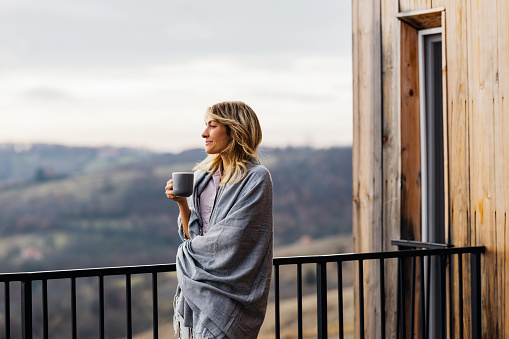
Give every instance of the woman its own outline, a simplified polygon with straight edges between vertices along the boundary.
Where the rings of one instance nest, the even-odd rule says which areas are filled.
[[[178,197],[173,194],[172,179],[165,188],[167,197],[179,204],[178,230],[183,242],[178,248],[176,261],[178,282],[175,304],[174,327],[180,338],[206,339],[213,338],[249,339],[256,338],[265,315],[272,271],[273,223],[272,210],[272,183],[269,171],[258,162],[257,150],[262,138],[261,128],[255,112],[247,105],[241,102],[222,102],[208,108],[205,117],[206,127],[202,135],[208,157],[196,166],[193,195],[188,198]]]

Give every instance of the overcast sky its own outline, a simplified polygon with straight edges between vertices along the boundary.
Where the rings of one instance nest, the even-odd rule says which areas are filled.
[[[204,147],[200,136],[204,126],[203,118],[206,107],[223,100],[242,100],[252,107],[259,117],[264,135],[263,146],[306,145],[320,147],[352,144],[351,0],[179,0],[86,0],[3,0],[0,5],[0,142],[32,143],[37,142],[92,146],[104,145],[138,147],[174,152],[193,147]]]

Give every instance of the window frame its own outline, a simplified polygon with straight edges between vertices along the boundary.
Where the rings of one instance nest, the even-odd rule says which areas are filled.
[[[420,120],[421,176],[421,238],[423,242],[434,242],[434,239],[430,239],[429,235],[431,231],[428,216],[429,207],[428,204],[428,183],[429,179],[428,166],[428,145],[427,138],[428,134],[427,129],[427,105],[426,72],[425,39],[427,36],[439,34],[441,43],[443,43],[442,34],[443,32],[442,27],[432,28],[418,30],[418,41],[419,87],[421,90],[421,94],[419,99],[420,103]],[[446,153],[442,152],[441,156],[444,157]],[[444,188],[444,195],[445,193],[445,186]],[[442,146],[445,147],[444,143]]]

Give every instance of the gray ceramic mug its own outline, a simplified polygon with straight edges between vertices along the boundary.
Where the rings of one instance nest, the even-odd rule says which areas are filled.
[[[193,194],[194,172],[172,172],[173,186],[173,192],[176,196],[183,197],[188,197]]]

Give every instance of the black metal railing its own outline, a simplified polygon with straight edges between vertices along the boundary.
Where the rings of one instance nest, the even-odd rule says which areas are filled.
[[[140,274],[150,274],[152,281],[152,296],[153,338],[158,339],[158,273],[173,272],[177,269],[175,264],[161,264],[157,265],[134,266],[69,270],[38,272],[8,273],[0,274],[0,282],[4,282],[4,300],[5,338],[11,338],[11,330],[10,326],[11,320],[10,284],[18,281],[21,285],[21,322],[22,339],[33,339],[33,309],[32,305],[33,293],[33,284],[38,281],[42,281],[42,338],[49,339],[48,322],[48,281],[64,279],[71,279],[71,322],[72,338],[77,339],[77,320],[78,312],[77,303],[76,282],[77,278],[98,278],[99,294],[99,335],[100,339],[105,339],[105,299],[104,278],[108,276],[123,276],[125,280],[127,338],[132,338],[133,332],[131,277]]]
[[[337,263],[338,309],[339,339],[345,338],[344,325],[342,279],[343,263],[353,262],[357,265],[358,299],[354,302],[357,307],[355,311],[359,320],[356,337],[365,339],[364,326],[365,315],[364,290],[364,262],[374,261],[378,265],[380,277],[379,283],[380,309],[385,310],[388,301],[385,296],[385,261],[392,259],[398,259],[398,290],[396,323],[391,325],[396,328],[396,338],[407,338],[405,311],[402,311],[409,302],[411,310],[411,327],[413,323],[415,305],[415,280],[411,287],[410,300],[405,300],[404,294],[406,287],[402,278],[405,274],[405,267],[402,263],[402,259],[411,259],[413,263],[411,267],[411,277],[415,277],[415,259],[419,258],[422,264],[426,259],[438,258],[442,274],[439,277],[440,296],[446,296],[445,272],[446,262],[452,256],[457,256],[459,264],[457,266],[458,272],[450,272],[451,276],[457,274],[460,285],[458,290],[460,338],[463,338],[463,318],[464,308],[470,304],[471,324],[471,338],[481,338],[481,274],[480,269],[481,255],[485,250],[484,246],[455,248],[437,246],[432,249],[406,250],[400,251],[310,256],[279,258],[274,258],[275,276],[276,314],[276,339],[280,338],[279,276],[279,267],[285,265],[297,265],[297,275],[298,298],[302,299],[301,291],[302,281],[302,264],[316,264],[317,304],[317,338],[328,338],[327,309],[327,263]],[[420,285],[421,289],[421,306],[420,310],[422,318],[420,338],[438,338],[428,332],[429,324],[429,296],[430,276],[429,271],[426,276],[427,284],[422,280]],[[462,261],[463,255],[469,255],[471,263],[470,272],[470,303],[464,301],[462,279],[464,275]],[[380,327],[379,334],[382,339],[386,338],[386,328],[392,324],[387,324],[384,310],[380,314]],[[302,306],[300,302],[297,309],[298,325],[298,337],[303,338]],[[442,302],[439,306],[445,323],[446,306],[445,298],[441,298]],[[424,263],[420,267],[421,273],[420,278],[424,280]],[[414,243],[411,247],[424,247],[422,243]],[[441,327],[444,339],[446,325]],[[412,327],[409,338],[415,335]],[[449,290],[450,296],[455,291]]]
[[[456,320],[458,322],[459,338],[464,338],[464,306],[463,281],[465,277],[463,270],[463,257],[461,253],[453,253],[449,250],[433,256],[409,256],[406,263],[404,257],[398,258],[397,299],[397,313],[396,338],[402,338],[411,337],[418,332],[420,338],[446,338],[447,323],[446,312],[447,293],[446,289],[447,271],[446,266],[451,267],[452,254],[457,254],[457,270],[449,269],[450,279],[449,291],[450,305],[453,305],[455,292],[458,298],[458,312]],[[485,251],[485,247],[474,247],[481,252],[471,252],[471,261],[469,273],[471,277],[470,284],[472,324],[471,329],[472,337],[477,338],[481,337],[480,289],[481,285],[480,276],[480,254]],[[402,250],[431,249],[453,249],[449,244],[423,242],[404,240],[392,240],[391,244]],[[410,287],[410,298],[405,298],[406,287]],[[414,316],[419,312],[419,330]],[[456,276],[458,285],[455,291],[453,281]],[[455,337],[454,329],[450,325],[451,337]],[[409,314],[405,313],[405,308],[410,310]],[[416,288],[418,288],[418,297],[416,297]],[[454,312],[450,312],[451,320]]]
[[[445,270],[445,259],[458,255],[458,274],[460,283],[464,275],[462,261],[463,255],[469,255],[471,263],[470,276],[470,300],[464,301],[462,285],[459,289],[460,317],[462,323],[463,307],[470,305],[472,339],[481,337],[480,291],[481,287],[480,259],[485,247],[465,247],[461,248],[443,248],[366,253],[274,258],[275,337],[279,339],[281,335],[280,308],[281,297],[280,290],[280,266],[295,265],[297,269],[297,301],[298,337],[303,339],[303,283],[302,264],[316,264],[317,328],[317,338],[328,338],[327,303],[327,263],[337,263],[337,275],[339,339],[344,338],[343,285],[343,264],[349,262],[357,265],[358,297],[355,303],[359,321],[357,334],[359,338],[365,338],[364,323],[365,312],[373,312],[364,308],[364,262],[373,262],[378,265],[380,274],[379,299],[381,310],[386,310],[386,303],[394,301],[385,299],[385,265],[387,260],[409,258],[413,260],[420,257],[420,262],[424,263],[425,258],[440,257],[441,268]],[[157,339],[159,335],[158,314],[158,273],[175,272],[175,264],[105,268],[85,269],[40,272],[10,273],[0,274],[0,282],[4,282],[4,308],[5,338],[11,338],[11,313],[10,288],[12,283],[16,282],[21,284],[21,317],[22,339],[33,339],[33,287],[35,282],[40,281],[42,292],[42,338],[49,339],[48,326],[48,281],[66,279],[71,280],[71,338],[77,339],[77,319],[78,315],[76,284],[77,278],[93,278],[98,280],[99,327],[98,332],[101,339],[105,339],[105,299],[104,278],[108,276],[120,276],[125,278],[126,322],[126,338],[131,339],[133,335],[133,320],[131,300],[132,296],[131,279],[132,275],[145,274],[151,275],[153,334],[153,338]],[[399,332],[398,338],[404,338],[406,321],[398,316],[397,323],[387,325],[385,312],[380,312],[380,338],[385,338],[387,326],[396,326]],[[405,303],[403,291],[406,287],[401,283],[399,290],[398,306],[404,307]],[[404,275],[404,266],[399,264],[399,278]],[[441,280],[439,285],[444,296],[446,285]],[[430,309],[422,308],[422,316]],[[422,299],[427,291],[422,290]],[[445,301],[440,306],[445,308]],[[415,270],[414,264],[410,270]],[[444,274],[440,279],[446,279]],[[424,265],[419,266],[423,271]],[[421,334],[421,338],[427,337]]]

